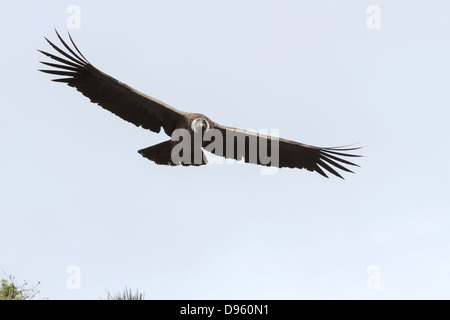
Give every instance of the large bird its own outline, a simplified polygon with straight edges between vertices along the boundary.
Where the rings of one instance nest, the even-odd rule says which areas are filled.
[[[69,46],[55,30],[58,38],[67,51],[62,50],[46,38],[47,41],[62,57],[39,50],[38,51],[59,63],[40,62],[55,69],[39,71],[63,77],[52,81],[65,83],[79,91],[93,102],[123,119],[137,126],[158,133],[162,130],[172,139],[138,151],[143,156],[161,165],[202,165],[208,163],[202,149],[219,156],[261,165],[281,168],[285,167],[303,169],[316,172],[328,178],[326,171],[343,179],[336,169],[352,172],[347,166],[358,166],[343,158],[361,156],[348,153],[360,147],[332,147],[322,148],[263,134],[221,125],[212,121],[205,115],[180,111],[156,99],[142,93],[119,81],[91,65],[76,46],[69,32],[69,38],[74,48]],[[203,136],[199,143],[194,143],[198,134]],[[182,148],[180,140],[186,143],[182,146],[192,148]]]

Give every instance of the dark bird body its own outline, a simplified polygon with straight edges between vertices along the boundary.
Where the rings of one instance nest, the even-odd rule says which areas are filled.
[[[65,83],[79,91],[93,102],[123,119],[137,126],[158,133],[162,130],[173,139],[138,151],[142,155],[160,165],[202,165],[206,163],[202,148],[219,156],[261,165],[304,169],[317,172],[327,178],[326,171],[342,178],[335,168],[348,172],[353,172],[345,166],[358,166],[343,157],[360,157],[347,152],[359,149],[342,147],[330,148],[322,148],[308,145],[297,142],[265,135],[217,124],[204,115],[180,111],[156,99],[142,93],[119,81],[91,65],[76,46],[69,33],[69,38],[74,48],[71,48],[56,32],[59,39],[67,51],[60,49],[46,38],[48,42],[62,57],[38,50],[58,63],[40,62],[55,69],[39,71],[63,77],[52,81]],[[193,145],[190,161],[184,161],[174,162],[171,154],[173,149],[178,142],[172,138],[176,129],[183,129],[194,137],[196,133],[205,133],[213,129],[222,134],[223,148],[208,149],[212,141],[219,142],[214,139],[207,141],[202,141],[201,145]],[[252,157],[251,150],[259,150],[260,146],[266,144],[270,150],[271,143],[278,143],[279,158],[277,163],[266,163],[260,156],[259,151]],[[201,152],[201,162],[194,161],[195,152]],[[244,149],[239,148],[236,141],[243,141],[245,145]]]

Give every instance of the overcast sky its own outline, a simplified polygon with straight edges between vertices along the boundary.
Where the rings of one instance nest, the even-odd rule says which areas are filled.
[[[450,2],[444,1],[207,1],[25,1],[3,1],[0,16],[1,59],[0,96],[0,278],[12,273],[18,281],[40,282],[38,298],[61,299],[99,299],[128,287],[139,290],[149,299],[450,299],[449,135],[450,103]],[[300,170],[283,169],[273,176],[261,175],[257,165],[212,165],[194,168],[156,166],[136,151],[168,139],[163,133],[158,134],[133,126],[94,104],[71,87],[49,81],[53,76],[38,72],[40,60],[50,61],[36,49],[54,52],[43,36],[57,43],[54,27],[66,38],[68,28],[83,55],[97,68],[139,90],[184,111],[204,113],[217,123],[245,129],[278,129],[281,137],[318,146],[337,146],[356,143],[364,147],[354,174],[344,173],[345,180]]]

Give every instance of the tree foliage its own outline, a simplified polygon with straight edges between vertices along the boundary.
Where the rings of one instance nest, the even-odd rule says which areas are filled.
[[[25,280],[22,284],[18,284],[14,276],[9,275],[7,279],[1,279],[0,296],[0,300],[29,300],[34,298],[40,292],[36,290],[40,283],[39,282],[33,286],[29,286]]]

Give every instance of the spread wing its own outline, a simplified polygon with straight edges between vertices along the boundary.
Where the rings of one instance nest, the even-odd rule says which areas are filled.
[[[58,38],[67,50],[66,52],[56,46],[46,38],[47,41],[63,58],[40,50],[37,50],[52,59],[59,63],[40,62],[55,69],[45,70],[39,70],[39,71],[63,77],[52,81],[66,83],[70,86],[75,88],[94,103],[115,114],[121,118],[136,125],[155,132],[159,133],[162,126],[166,133],[170,136],[179,122],[184,117],[184,113],[164,103],[146,95],[115,79],[91,65],[78,49],[69,34],[70,40],[73,46],[74,50],[63,40],[55,29]]]
[[[212,149],[206,150],[220,156],[237,160],[243,160],[247,163],[252,163],[260,165],[304,169],[317,172],[328,179],[326,172],[330,173],[340,178],[344,179],[337,169],[347,172],[352,172],[347,166],[358,166],[358,165],[344,158],[353,158],[361,156],[350,153],[361,148],[359,147],[335,147],[323,148],[304,144],[297,142],[240,129],[215,124],[215,128],[219,130],[223,139],[223,146],[222,150]],[[278,152],[278,158],[277,160],[271,152],[272,148],[274,152]],[[269,158],[276,161],[268,162]],[[278,147],[276,147],[276,140],[278,140]],[[261,150],[261,146],[267,146]]]

